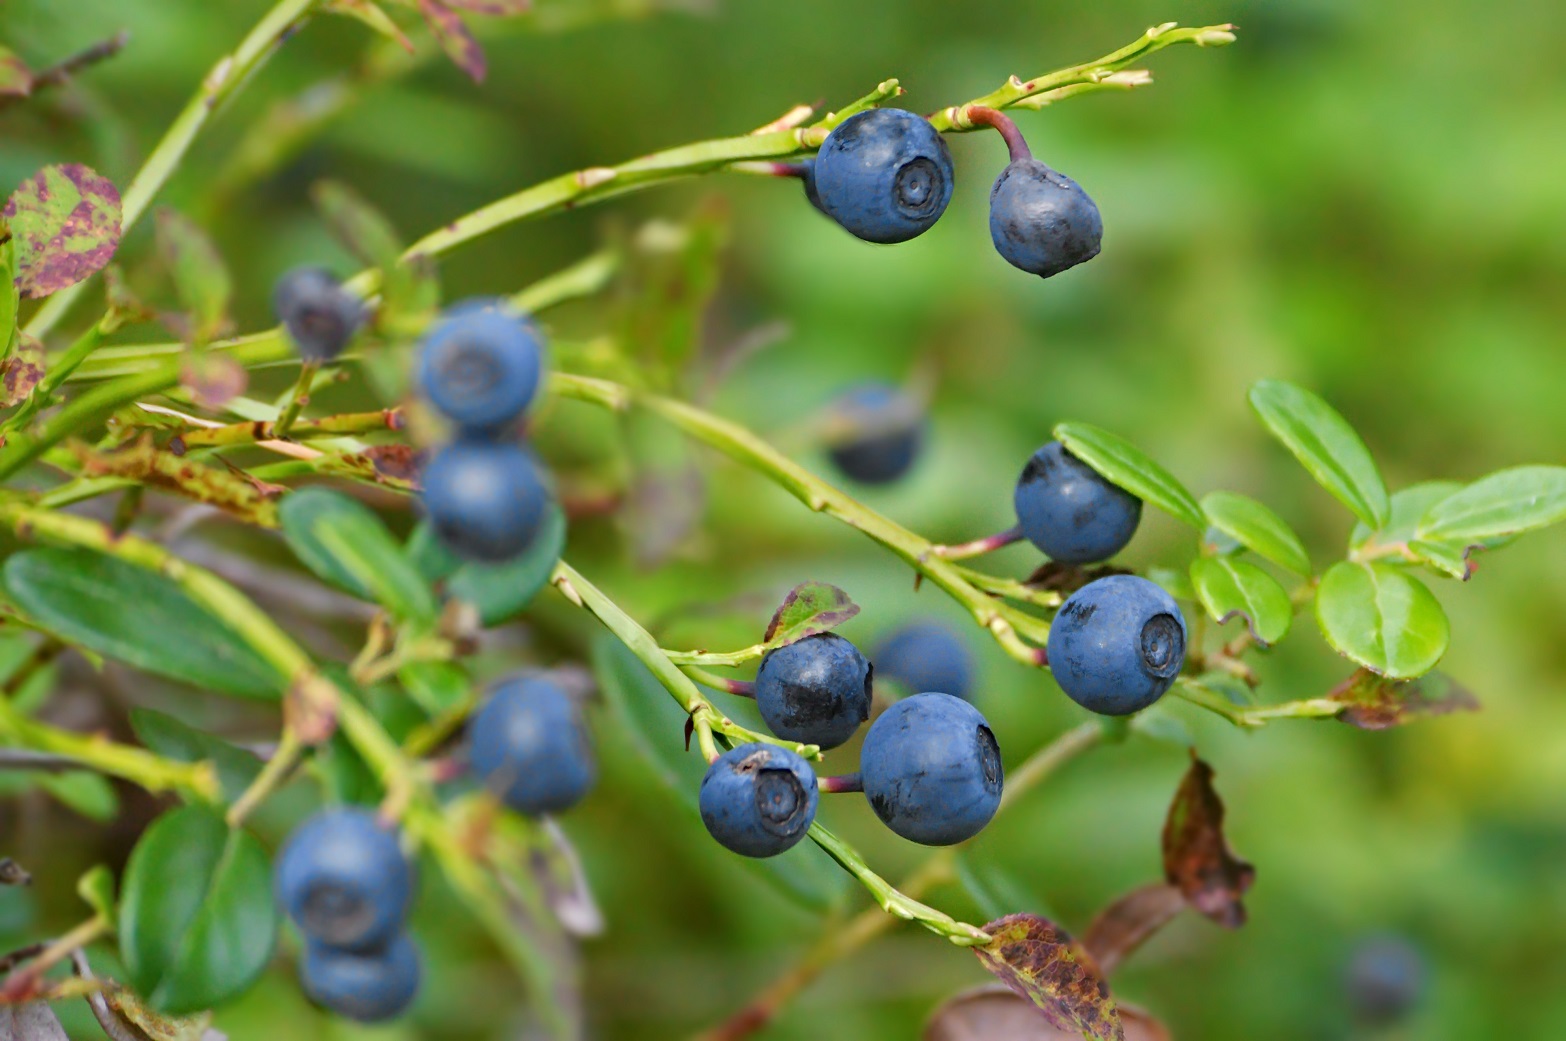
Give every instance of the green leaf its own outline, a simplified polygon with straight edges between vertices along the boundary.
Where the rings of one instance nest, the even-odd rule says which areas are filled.
[[[57,774],[42,774],[37,779],[38,787],[69,808],[87,819],[101,823],[112,821],[118,815],[120,808],[119,798],[113,787],[105,777],[88,771],[68,771]]]
[[[474,699],[474,685],[466,670],[455,662],[433,661],[420,661],[406,664],[397,673],[398,680],[413,700],[430,716],[437,716]]]
[[[1418,524],[1416,538],[1427,541],[1472,543],[1491,538],[1512,535],[1551,525],[1566,519],[1566,467],[1537,465],[1511,468],[1491,474],[1429,507]]]
[[[1366,524],[1378,528],[1385,525],[1389,517],[1389,501],[1385,483],[1363,440],[1340,414],[1318,396],[1293,384],[1277,380],[1261,380],[1250,390],[1250,403],[1262,421],[1314,478]]]
[[[48,165],[14,191],[1,214],[14,235],[18,285],[24,298],[45,297],[84,280],[108,264],[118,246],[121,234],[121,199],[113,183],[82,164]]]
[[[1201,602],[1211,616],[1221,624],[1238,614],[1244,619],[1254,638],[1263,646],[1269,646],[1286,636],[1292,621],[1293,607],[1288,593],[1272,576],[1248,561],[1227,557],[1200,557],[1193,562],[1190,569],[1192,581]]]
[[[1449,623],[1442,607],[1427,587],[1404,571],[1379,563],[1344,562],[1336,564],[1324,574],[1316,599],[1317,622],[1329,643],[1346,657],[1379,674],[1397,679],[1412,679],[1429,671],[1440,659],[1449,644]]]
[[[1201,502],[1202,511],[1211,525],[1257,555],[1301,576],[1310,576],[1311,568],[1309,558],[1299,537],[1283,519],[1268,507],[1252,498],[1233,492],[1215,491],[1205,495]]]
[[[23,98],[30,94],[33,86],[33,75],[23,60],[8,48],[0,45],[0,97]]]
[[[1173,598],[1193,603],[1198,599],[1188,571],[1164,567],[1155,566],[1147,569],[1146,578],[1158,585]]]
[[[1195,498],[1175,477],[1135,446],[1117,435],[1085,423],[1063,422],[1054,427],[1053,434],[1071,454],[1087,464],[1109,481],[1134,496],[1161,509],[1199,531],[1205,528],[1206,522]]]
[[[163,210],[158,213],[156,235],[159,254],[173,281],[176,294],[185,312],[181,332],[190,343],[205,345],[218,336],[227,325],[229,304],[232,296],[232,281],[221,256],[206,232],[187,218],[173,211]]]
[[[860,609],[842,589],[824,582],[810,581],[799,584],[790,591],[771,619],[764,635],[764,642],[771,648],[784,646],[813,635],[830,631],[857,615]]]
[[[81,899],[108,922],[113,922],[115,915],[115,888],[113,874],[107,866],[100,864],[90,869],[81,876],[77,883],[77,891]]]
[[[394,614],[405,619],[429,619],[439,612],[429,585],[373,511],[353,499],[322,487],[310,487],[287,495],[278,511],[284,537],[300,561],[320,578],[352,594],[381,604]]]
[[[359,21],[384,36],[396,42],[410,52],[414,51],[414,46],[403,31],[379,5],[372,0],[325,0],[323,7],[324,11],[349,17]]]
[[[521,555],[498,564],[465,563],[452,574],[447,584],[448,596],[476,606],[483,624],[490,627],[508,620],[523,610],[549,581],[550,576],[564,549],[567,532],[566,518],[559,506],[551,502],[543,527]]]
[[[87,549],[36,548],[15,553],[4,563],[3,580],[6,593],[32,620],[62,640],[151,673],[182,681],[196,687],[259,700],[278,700],[286,681],[231,628],[190,599],[174,581],[154,571]]]
[[[1098,976],[1092,961],[1064,930],[1047,919],[1035,914],[1012,914],[984,925],[984,931],[994,938],[989,944],[972,948],[982,965],[1012,990],[1033,1003],[1052,1027],[1066,1035],[1077,1034],[1093,1041],[1125,1041],[1118,1010],[1106,984]]]
[[[193,728],[175,717],[152,709],[135,708],[130,711],[129,722],[138,739],[148,749],[166,758],[182,762],[211,761],[216,768],[225,800],[232,802],[247,789],[262,768],[261,759],[203,731]]]
[[[1378,531],[1361,521],[1356,524],[1350,536],[1349,547],[1351,551],[1358,551],[1373,542],[1379,545],[1390,545],[1409,542],[1414,538],[1417,524],[1429,508],[1462,488],[1461,483],[1449,481],[1432,481],[1416,484],[1392,493],[1388,520]]]
[[[464,562],[447,548],[437,535],[428,521],[420,521],[411,532],[405,547],[406,555],[426,581],[432,585],[447,579],[463,566]]]
[[[174,1014],[194,1012],[221,1004],[245,991],[269,963],[277,930],[268,857],[258,841],[246,831],[229,828],[218,814],[205,806],[192,805],[168,812],[156,820],[142,836],[129,858],[123,881],[119,926],[122,952],[131,981],[154,1009]]]

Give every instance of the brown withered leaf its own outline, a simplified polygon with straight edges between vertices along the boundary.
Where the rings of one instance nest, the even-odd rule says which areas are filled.
[[[1088,568],[1079,565],[1048,561],[1035,570],[1023,583],[1028,586],[1068,595],[1097,579],[1114,575],[1132,574],[1129,570],[1106,565]]]
[[[408,445],[391,444],[371,447],[364,452],[326,455],[316,461],[316,468],[321,474],[352,477],[407,491],[419,491],[418,476],[424,454]]]
[[[990,984],[960,993],[947,1001],[933,1014],[922,1035],[923,1041],[1080,1041],[1081,1035],[1079,1031],[1058,1029],[1050,1024],[1031,1003],[1000,984]],[[1126,1041],[1170,1041],[1168,1030],[1148,1013],[1130,1006],[1121,1005],[1119,1011]]]
[[[113,452],[96,452],[83,446],[74,447],[86,475],[129,478],[217,508],[258,526],[276,528],[279,524],[276,504],[266,490],[251,482],[247,475],[217,468],[159,449],[148,434],[124,448]]]
[[[1228,845],[1223,832],[1224,807],[1212,785],[1213,769],[1193,754],[1192,765],[1182,781],[1171,805],[1163,833],[1163,856],[1166,879],[1180,890],[1192,907],[1225,928],[1238,928],[1247,920],[1241,897],[1252,885],[1256,874],[1252,865],[1236,857]]]
[[[446,55],[476,83],[481,83],[487,74],[487,64],[483,50],[457,12],[441,0],[417,0],[419,10],[430,27],[437,41]]]
[[[1336,718],[1343,722],[1364,730],[1381,730],[1416,720],[1462,711],[1478,711],[1481,705],[1473,693],[1443,673],[1434,672],[1413,680],[1395,681],[1361,668],[1328,694],[1328,699],[1342,703],[1347,707]]]
[[[1107,979],[1121,962],[1188,906],[1186,898],[1179,888],[1167,883],[1152,883],[1133,890],[1099,912],[1083,936],[1082,945],[1096,961],[1100,972]]]
[[[34,388],[45,374],[45,349],[40,341],[21,333],[14,351],[0,366],[0,406],[7,407],[19,404],[30,396]]]
[[[1126,1041],[1116,1005],[1105,982],[1095,972],[1090,958],[1059,925],[1035,914],[1013,914],[987,924],[983,929],[993,937],[989,944],[972,948],[982,965],[1008,987],[1032,1003],[1052,1026],[1060,1030],[1074,1030],[1092,1041]]]

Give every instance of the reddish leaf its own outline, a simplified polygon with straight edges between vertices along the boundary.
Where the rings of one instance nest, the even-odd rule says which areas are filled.
[[[1178,887],[1164,883],[1153,883],[1133,890],[1101,911],[1092,922],[1082,940],[1082,945],[1095,960],[1102,975],[1107,979],[1121,962],[1188,906],[1185,896]]]
[[[1361,668],[1328,694],[1328,698],[1347,706],[1337,718],[1344,723],[1366,730],[1380,730],[1410,722],[1417,719],[1443,715],[1459,711],[1479,711],[1480,704],[1474,694],[1443,673],[1433,672],[1412,680],[1397,682]]]
[[[121,236],[121,197],[112,183],[80,163],[45,167],[11,194],[2,214],[16,240],[17,284],[25,298],[42,298],[83,280],[107,265],[116,250]]]
[[[483,51],[460,16],[443,0],[417,0],[419,9],[446,55],[477,83],[484,81],[487,70],[486,60]]]
[[[790,591],[771,619],[764,635],[764,641],[770,645],[782,646],[832,629],[857,615],[860,609],[842,589],[824,582],[809,581],[800,584]]]
[[[923,1041],[1080,1041],[1081,1033],[1075,1029],[1062,1030],[1051,1025],[1030,1002],[1000,984],[991,984],[961,993],[950,999],[934,1013],[923,1034]],[[1126,1041],[1169,1041],[1170,1035],[1161,1023],[1139,1009],[1122,1005],[1119,1010]]]
[[[1163,833],[1163,853],[1166,878],[1182,892],[1191,906],[1222,926],[1234,929],[1244,924],[1246,917],[1241,897],[1253,885],[1255,874],[1253,866],[1235,856],[1228,846],[1222,830],[1224,807],[1212,786],[1213,770],[1193,754],[1191,767],[1182,782],[1171,805]]]
[[[45,374],[45,353],[43,345],[38,341],[25,335],[21,335],[11,356],[0,364],[0,406],[8,407],[16,405],[25,400]]]
[[[986,969],[1040,1010],[1047,1021],[1061,1031],[1074,1030],[1092,1041],[1124,1041],[1125,1036],[1116,1006],[1106,985],[1093,969],[1090,957],[1059,927],[1045,918],[1031,914],[1013,914],[983,926],[993,938],[989,944],[972,949]]]

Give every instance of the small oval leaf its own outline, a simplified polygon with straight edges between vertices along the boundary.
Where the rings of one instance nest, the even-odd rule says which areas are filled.
[[[219,815],[207,807],[193,805],[167,812],[146,830],[130,856],[123,881],[119,926],[122,950],[131,981],[154,1009],[178,1015],[213,1007],[244,992],[264,969],[271,957],[277,929],[268,859],[258,840],[244,830],[230,829]]]
[[[1053,434],[1070,452],[1112,483],[1200,531],[1207,526],[1200,507],[1190,492],[1170,473],[1135,446],[1117,435],[1086,423],[1062,422],[1054,428]]]
[[[1279,380],[1260,380],[1248,395],[1253,408],[1268,428],[1318,482],[1368,525],[1379,528],[1386,524],[1389,516],[1389,499],[1385,483],[1365,443],[1345,419],[1320,397],[1295,385]]]
[[[1379,563],[1344,562],[1336,564],[1324,574],[1316,599],[1317,622],[1329,643],[1346,657],[1379,674],[1397,679],[1412,679],[1429,671],[1440,659],[1449,644],[1449,623],[1442,607],[1427,587],[1404,571]]]
[[[764,635],[764,642],[771,648],[780,647],[820,633],[828,632],[857,615],[860,609],[842,589],[824,582],[810,581],[800,584],[790,591],[771,619]]]
[[[523,554],[498,564],[465,563],[452,574],[447,585],[448,596],[473,605],[485,626],[493,626],[508,620],[524,609],[547,582],[565,547],[567,528],[564,512],[552,502],[543,526]]]
[[[428,584],[375,513],[354,499],[322,487],[310,487],[288,494],[278,511],[284,537],[302,563],[322,579],[354,595],[379,603],[403,619],[429,619],[439,612]]]
[[[1197,558],[1191,565],[1191,579],[1200,600],[1211,616],[1221,624],[1237,614],[1243,617],[1253,636],[1262,646],[1269,646],[1286,636],[1292,621],[1293,607],[1288,593],[1273,577],[1247,561],[1222,556]]]
[[[47,166],[22,184],[10,197],[2,213],[16,241],[17,284],[23,297],[36,298],[47,296],[86,279],[108,264],[118,246],[121,234],[121,198],[113,183],[82,164]]]
[[[6,593],[32,620],[66,642],[147,671],[199,687],[248,698],[276,700],[286,685],[285,680],[228,626],[190,599],[174,581],[158,573],[88,549],[37,548],[14,553],[4,564],[3,579]]]
[[[263,767],[258,757],[167,714],[147,708],[135,708],[130,711],[129,721],[133,731],[144,746],[161,756],[181,762],[211,761],[215,767],[225,799],[233,802],[247,788]]]
[[[1419,523],[1416,534],[1419,539],[1439,542],[1474,541],[1520,533],[1554,524],[1566,519],[1566,466],[1518,466],[1493,473],[1430,506]]]
[[[1211,525],[1254,553],[1298,575],[1308,576],[1312,573],[1309,558],[1299,537],[1277,513],[1255,499],[1233,492],[1215,491],[1203,497],[1201,505],[1204,514]]]
[[[989,944],[972,948],[984,967],[1015,992],[1031,1001],[1051,1024],[1061,1030],[1075,1030],[1092,1041],[1124,1041],[1124,1033],[1115,1003],[1088,956],[1061,927],[1036,914],[1014,914],[984,925],[984,931],[993,937]]]

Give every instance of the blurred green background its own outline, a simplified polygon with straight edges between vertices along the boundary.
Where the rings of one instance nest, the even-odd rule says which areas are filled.
[[[449,296],[514,291],[649,216],[681,217],[713,192],[725,199],[733,229],[706,338],[714,350],[782,321],[781,339],[740,366],[712,407],[785,438],[847,383],[870,377],[932,385],[931,449],[911,480],[865,499],[931,538],[960,541],[1007,525],[1015,473],[1059,418],[1083,419],[1129,436],[1199,492],[1228,487],[1269,501],[1300,529],[1319,564],[1341,554],[1351,521],[1253,422],[1244,392],[1259,377],[1289,378],[1324,394],[1362,431],[1394,487],[1436,477],[1468,480],[1507,464],[1566,460],[1566,79],[1557,60],[1566,7],[1323,0],[1082,4],[866,0],[724,1],[670,12],[627,0],[539,0],[538,18],[485,27],[491,74],[481,88],[438,61],[375,89],[272,175],[213,206],[210,197],[254,118],[360,59],[370,34],[349,20],[320,20],[288,45],[197,145],[162,200],[206,220],[242,286],[241,328],[269,325],[265,294],[281,269],[309,258],[348,268],[309,204],[307,186],[326,174],[358,186],[411,237],[510,191],[561,172],[758,126],[800,101],[839,104],[896,75],[923,111],[988,92],[1009,73],[1033,74],[1105,53],[1160,20],[1239,23],[1238,46],[1156,54],[1152,88],[1075,100],[1019,119],[1037,154],[1085,185],[1105,216],[1104,254],[1047,283],[1009,269],[988,243],[985,195],[1005,156],[993,134],[954,139],[959,185],[947,217],[929,234],[896,249],[859,244],[808,209],[796,184],[759,178],[706,179],[505,230],[442,264]],[[1561,1038],[1566,1011],[1566,537],[1555,531],[1485,558],[1471,584],[1436,583],[1455,632],[1444,668],[1478,692],[1486,711],[1372,735],[1333,723],[1283,723],[1249,736],[1178,706],[1218,776],[1233,846],[1259,869],[1248,927],[1232,934],[1187,915],[1117,975],[1116,993],[1160,1015],[1182,1039]],[[608,708],[597,715],[607,775],[599,793],[566,820],[610,926],[578,953],[589,1035],[617,1039],[679,1038],[728,1016],[817,936],[823,916],[709,842],[683,799],[661,786]],[[751,640],[775,595],[805,577],[840,583],[866,608],[844,633],[864,645],[913,614],[957,615],[885,553],[727,465],[712,465],[705,531],[656,573],[632,567],[611,521],[585,521],[573,532],[572,559],[644,619],[750,595],[734,618],[680,620],[671,639],[714,645]],[[12,0],[0,6],[0,37],[37,67],[126,27],[132,43],[69,92],[0,113],[0,186],[12,186],[46,162],[87,161],[123,186],[207,69],[266,9],[260,0]],[[1159,826],[1186,761],[1183,749],[1139,737],[1076,762],[983,835],[973,861],[1023,901],[1080,931],[1099,906],[1159,873]],[[527,1037],[518,985],[427,871],[419,925],[431,982],[413,1019],[379,1031],[352,1030],[309,1010],[284,966],[218,1022],[234,1037]],[[908,926],[843,963],[782,1014],[767,1038],[911,1039],[943,997],[986,978],[974,959]],[[86,825],[31,794],[0,809],[0,842],[39,876],[32,891],[0,890],[0,935],[19,943],[79,918],[69,886],[79,865],[123,856],[135,828]],[[1351,1025],[1340,979],[1355,938],[1376,930],[1407,934],[1427,953],[1431,986],[1408,1023],[1379,1035]],[[1015,666],[973,632],[983,671],[978,697],[1012,765],[1081,717],[1044,676]],[[1319,695],[1349,672],[1308,623],[1261,665],[1268,700]],[[493,654],[496,668],[584,655],[592,623],[551,601]],[[881,830],[858,798],[831,799],[824,815],[893,879],[921,853]],[[605,431],[589,409],[564,405],[546,421],[545,448],[562,468]],[[1194,539],[1166,517],[1151,514],[1126,557],[1137,566],[1188,561]],[[303,786],[259,823],[271,842],[310,799]],[[631,15],[545,33],[535,26],[589,7]],[[985,912],[954,886],[931,902],[976,920]],[[598,316],[590,306],[559,315],[558,332],[588,333]],[[995,559],[1010,574],[1032,567],[1029,550]],[[666,751],[677,742],[677,720],[646,737]],[[839,889],[847,911],[868,905],[858,888]]]

